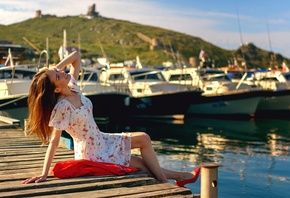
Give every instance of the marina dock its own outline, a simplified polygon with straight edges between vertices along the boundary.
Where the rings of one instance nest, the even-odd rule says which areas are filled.
[[[23,184],[20,182],[31,176],[36,176],[41,173],[46,150],[47,146],[40,146],[41,142],[24,134],[24,129],[17,124],[14,119],[13,122],[6,122],[0,126],[0,184],[0,197],[88,197],[173,197],[180,197],[195,198],[201,196],[198,194],[193,194],[189,189],[177,186],[172,183],[156,184],[156,180],[143,172],[139,172],[122,176],[93,176],[64,179],[59,179],[52,176],[48,177],[47,181],[39,183]],[[67,148],[65,144],[57,150],[52,166],[57,162],[74,159],[73,150]]]

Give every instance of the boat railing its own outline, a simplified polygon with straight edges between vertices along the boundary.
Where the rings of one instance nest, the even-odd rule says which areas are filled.
[[[81,90],[84,90],[90,84],[92,84],[89,82],[94,82],[96,87],[98,84],[107,85],[109,84],[103,83],[101,82],[99,76],[99,70],[92,68],[82,67],[81,72],[80,70],[79,81],[79,85]]]
[[[24,96],[21,96],[18,98],[11,100],[7,102],[3,103],[0,104],[0,110],[1,108],[14,103],[19,101],[25,98],[27,98],[27,95],[22,95]]]
[[[183,68],[182,71],[178,77],[178,79],[176,79],[178,81],[179,87],[180,89],[184,84],[184,86],[193,87],[197,87],[196,84],[197,84],[195,79],[193,77],[191,73],[186,71]],[[169,78],[169,82],[171,81],[175,81],[175,79],[170,79]]]
[[[139,85],[134,87],[132,86],[132,91],[135,92],[137,91],[140,94],[153,94],[154,91],[152,91],[150,86],[156,86],[158,83],[159,89],[157,90],[161,93],[163,93],[175,91],[181,91],[188,90],[187,86],[182,84],[183,83],[173,83],[178,85],[179,86],[173,86],[172,84],[171,89],[168,89],[168,88],[172,83],[168,82],[161,71],[159,71],[155,70],[157,71],[152,71],[136,74],[135,74],[131,76],[132,80],[132,84],[134,83],[134,85]],[[174,90],[172,90],[173,87],[174,87]],[[143,87],[140,86],[144,85],[143,86]]]
[[[184,68],[180,69],[172,70],[170,69],[162,71],[167,81],[167,82],[172,83],[177,83],[182,85],[195,86],[194,82],[194,78],[192,72],[188,71],[187,68]]]
[[[237,86],[236,85],[236,89],[239,89],[242,83],[243,83],[247,76],[248,75],[246,71],[240,80]]]
[[[130,90],[132,94],[132,95],[136,96],[137,95],[144,95],[151,94],[150,88],[149,85],[153,83],[151,82],[155,82],[160,80],[159,77],[157,79],[156,76],[158,73],[158,71],[150,71],[148,72],[147,72],[131,75],[131,82],[129,81]],[[151,77],[154,76],[154,78]]]
[[[178,91],[192,90],[187,87],[187,86],[175,83],[173,85],[167,81],[161,71],[157,70],[150,70],[142,71],[144,70],[131,71],[121,70],[116,70],[112,69],[112,71],[108,70],[104,70],[104,72],[101,76],[101,81],[110,84],[119,92],[125,93],[134,96],[146,96],[159,93],[164,93]]]
[[[92,78],[92,76],[95,71],[96,70],[90,70],[86,68],[82,67],[81,71],[80,72],[79,78],[80,82],[81,87],[82,86],[84,81],[90,81]],[[89,76],[87,78],[86,75],[85,76],[86,72],[89,72]]]
[[[40,63],[41,65],[41,59],[43,54],[46,54],[46,66],[48,69],[49,65],[49,55],[47,51],[48,50],[42,50],[39,56],[38,65],[37,69],[39,72],[40,67],[41,69]]]
[[[271,72],[267,72],[265,73],[256,73],[255,78],[255,84],[263,89],[268,90],[277,90],[290,89],[290,83],[282,73],[278,74],[276,74]]]
[[[144,82],[151,82],[152,80],[157,81],[166,82],[165,78],[164,77],[160,71],[150,71],[148,72],[147,72],[136,74],[131,75],[131,78],[133,82],[141,81]],[[157,76],[157,79],[156,77],[152,78],[151,77],[153,76]]]
[[[127,77],[126,73],[124,68],[113,68],[107,69],[109,68],[104,68],[99,71],[100,76],[99,78],[101,83],[104,83],[111,86],[118,92],[127,94],[131,95],[131,93],[129,89],[129,77]]]
[[[24,87],[31,85],[30,84],[29,80],[31,80],[32,78],[39,69],[40,67],[40,62],[42,54],[46,53],[47,55],[46,62],[47,60],[47,67],[48,65],[48,54],[46,50],[43,50],[40,55],[38,64],[25,64],[15,65],[13,59],[11,52],[10,48],[8,51],[7,61],[9,61],[9,66],[0,67],[0,72],[2,73],[2,77],[0,78],[4,79],[1,86],[1,92],[5,95],[9,95],[20,94],[24,93],[27,88]],[[21,79],[22,81],[17,81],[16,85],[15,79]],[[17,69],[21,67],[21,75],[20,73]],[[32,70],[34,66],[35,70]],[[7,75],[9,71],[10,75]],[[27,78],[28,80],[26,83]]]
[[[114,72],[110,72],[108,76],[105,74],[104,75],[101,79],[102,82],[105,82],[110,84],[119,92],[128,94],[133,96],[137,94],[139,95],[141,94],[145,94],[149,88],[149,82],[152,82],[152,78],[148,77],[148,76],[156,73],[155,71],[151,72],[147,72],[135,74],[127,75],[127,71],[122,69],[123,70],[117,70],[117,71],[113,69]],[[104,70],[105,73],[107,70]],[[156,81],[156,78],[153,80]]]

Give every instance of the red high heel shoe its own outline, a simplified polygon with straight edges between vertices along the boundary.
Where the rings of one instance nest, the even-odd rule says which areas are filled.
[[[189,183],[193,183],[196,182],[197,178],[198,179],[200,172],[200,167],[197,168],[190,173],[194,174],[194,177],[191,179],[180,181],[175,181],[175,184],[180,187],[185,187],[183,186]]]

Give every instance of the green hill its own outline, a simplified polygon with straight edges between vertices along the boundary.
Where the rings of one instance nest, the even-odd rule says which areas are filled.
[[[260,67],[265,68],[269,67],[272,53],[259,49],[253,44],[246,45],[234,51],[226,50],[205,41],[200,38],[168,30],[156,27],[142,25],[131,22],[101,17],[90,19],[82,18],[78,16],[57,17],[49,15],[46,15],[41,18],[34,18],[18,23],[6,26],[0,25],[0,41],[11,41],[13,44],[28,45],[24,38],[32,43],[41,50],[46,49],[47,41],[48,40],[50,56],[50,62],[59,62],[58,51],[63,42],[63,30],[65,29],[67,33],[67,46],[81,48],[83,58],[98,57],[102,57],[105,55],[109,58],[110,62],[120,62],[135,59],[138,54],[143,65],[149,65],[153,66],[162,65],[163,62],[170,61],[175,62],[180,61],[185,63],[189,62],[190,57],[198,58],[200,50],[204,50],[210,59],[214,61],[216,67],[219,67],[228,65],[228,60],[232,60],[235,56],[241,62],[243,58],[246,60],[248,68]],[[275,59],[280,63],[284,60],[284,57],[278,54]]]

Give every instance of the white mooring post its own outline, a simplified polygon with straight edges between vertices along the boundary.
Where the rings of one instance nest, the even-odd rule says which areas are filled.
[[[27,136],[28,135],[27,132],[27,120],[29,119],[24,119],[24,135]]]
[[[220,166],[216,163],[202,163],[201,165],[200,163],[201,169],[201,192],[200,197],[203,198],[217,198],[218,196],[218,166]]]

